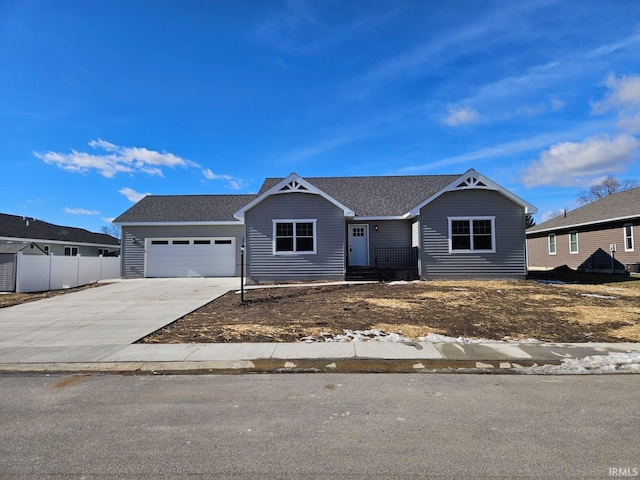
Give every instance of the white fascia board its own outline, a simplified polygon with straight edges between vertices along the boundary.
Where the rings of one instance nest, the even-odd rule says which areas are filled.
[[[453,182],[412,209],[407,215],[416,216],[420,214],[420,210],[426,205],[430,203],[445,193],[458,190],[475,189],[479,189],[492,190],[496,191],[524,208],[525,214],[532,214],[537,213],[538,209],[534,206],[512,192],[506,189],[485,176],[481,174],[474,169],[470,169]],[[472,177],[486,185],[484,186],[478,186],[460,187],[459,184]]]
[[[197,221],[187,222],[189,221],[181,222],[115,222],[111,222],[115,225],[123,227],[132,226],[183,226],[196,225],[200,226],[235,225],[244,225],[244,221],[235,220],[233,221]]]
[[[541,229],[533,231],[526,233],[529,235],[540,233],[549,232],[568,229],[572,229],[580,227],[600,224],[611,223],[628,220],[631,220],[640,218],[640,214],[634,215],[621,217],[617,217],[600,220],[565,225]]]
[[[113,244],[91,243],[77,242],[70,240],[37,239],[13,237],[0,237],[0,241],[17,242],[39,243],[44,244],[71,245],[76,246],[80,246],[112,248],[119,248],[122,246],[119,244]]]
[[[233,215],[240,220],[244,221],[244,217],[246,212],[270,196],[291,193],[307,193],[316,194],[322,197],[342,210],[345,217],[354,217],[356,213],[323,191],[319,189],[295,173],[291,174],[268,190],[256,198]],[[294,181],[303,186],[306,190],[293,190],[281,191],[282,188]]]

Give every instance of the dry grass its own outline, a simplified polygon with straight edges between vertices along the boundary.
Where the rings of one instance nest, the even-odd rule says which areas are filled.
[[[563,342],[599,341],[604,342],[640,342],[640,279],[626,278],[625,282],[610,283],[613,277],[603,277],[608,283],[590,284],[544,284],[532,281],[432,281],[393,286],[386,284],[339,286],[288,287],[246,291],[246,303],[242,306],[238,295],[230,293],[142,340],[146,343],[213,342],[256,342],[295,341],[306,336],[317,336],[321,333],[341,334],[345,329],[356,330],[376,329],[415,338],[431,333],[487,339],[517,339],[536,338],[542,341]]]

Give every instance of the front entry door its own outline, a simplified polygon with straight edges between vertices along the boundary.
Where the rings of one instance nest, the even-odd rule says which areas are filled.
[[[369,266],[369,244],[368,239],[369,225],[349,225],[348,233],[349,237],[349,266]]]

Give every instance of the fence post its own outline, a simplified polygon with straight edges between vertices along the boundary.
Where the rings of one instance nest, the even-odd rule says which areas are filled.
[[[49,255],[48,275],[48,288],[49,292],[51,289],[52,281],[53,265],[52,267],[53,259],[53,254],[49,252],[48,257]]]
[[[15,269],[15,289],[16,293],[20,293],[19,286],[20,288],[21,274],[20,276],[21,266],[22,256],[22,252],[17,252],[16,262]]]

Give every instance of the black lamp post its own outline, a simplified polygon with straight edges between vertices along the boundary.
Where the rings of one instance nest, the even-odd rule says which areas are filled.
[[[245,248],[245,244],[244,237],[240,248],[241,256],[241,287],[240,291],[241,295],[241,303],[244,304],[244,262]]]

